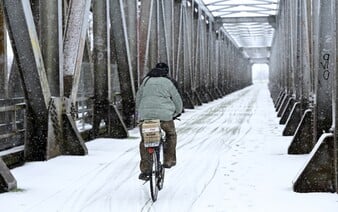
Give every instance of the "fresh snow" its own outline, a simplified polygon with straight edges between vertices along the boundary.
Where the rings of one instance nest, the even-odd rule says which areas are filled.
[[[18,183],[18,191],[0,194],[0,212],[106,212],[110,211],[123,212],[149,211],[158,212],[256,212],[338,212],[338,193],[297,193],[292,191],[292,183],[310,155],[288,155],[287,150],[292,137],[280,136],[284,126],[278,124],[278,119],[266,84],[259,83],[228,95],[222,98],[186,111],[181,117],[181,121],[175,121],[178,134],[177,157],[177,165],[171,169],[167,169],[163,188],[159,193],[158,199],[154,204],[150,199],[149,184],[138,180],[139,168],[139,155],[138,148],[140,137],[137,128],[129,131],[130,137],[126,139],[97,139],[86,143],[89,154],[85,156],[60,156],[44,162],[28,162],[22,166],[11,170]]]

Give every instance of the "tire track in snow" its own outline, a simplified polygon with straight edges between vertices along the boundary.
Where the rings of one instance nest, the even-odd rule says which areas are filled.
[[[109,192],[114,192],[125,183],[127,183],[127,179],[134,176],[130,175],[135,169],[123,169],[123,166],[119,166],[115,168],[110,167],[111,164],[97,172],[90,178],[86,177],[85,180],[80,183],[77,187],[78,189],[74,190],[68,197],[65,201],[62,208],[72,208],[72,211],[84,211],[88,206],[93,205],[96,201],[100,200],[104,197],[109,196]],[[122,172],[126,172],[128,170],[128,174],[124,174],[120,172],[116,172],[116,170],[122,170]],[[131,164],[130,161],[132,160],[127,160],[127,164]],[[126,176],[120,180],[119,176]],[[121,157],[120,160],[115,161],[121,161]]]
[[[110,168],[113,166],[118,165],[121,159],[126,156],[131,152],[135,152],[134,155],[139,151],[132,148],[128,148],[123,152],[113,158],[104,165],[102,166],[96,167],[86,172],[77,178],[73,180],[53,194],[43,199],[35,205],[30,208],[29,211],[33,211],[37,208],[45,207],[48,208],[48,202],[56,198],[64,200],[59,202],[61,203],[60,208],[61,211],[69,211],[69,207],[73,209],[70,211],[82,211],[83,207],[80,205],[85,205],[86,200],[91,200],[93,197],[93,190],[87,190],[89,184],[93,188],[94,186],[94,196],[104,188],[109,180],[115,180],[116,176],[112,177],[117,174],[114,169]],[[111,176],[106,180],[102,181],[97,179],[107,176]],[[130,174],[129,177],[134,177],[134,175]],[[106,172],[113,172],[107,175]],[[130,168],[134,171],[135,169]],[[92,183],[95,182],[95,185]]]
[[[166,179],[167,184],[174,185],[175,189],[170,188],[170,193],[168,197],[170,202],[185,195],[186,200],[182,206],[184,211],[189,211],[198,200],[208,186],[212,181],[219,168],[219,162],[229,149],[235,148],[235,144],[242,141],[240,140],[251,131],[250,127],[244,125],[248,123],[255,108],[251,106],[256,100],[257,96],[254,91],[247,90],[234,95],[234,99],[221,101],[218,104],[194,114],[196,118],[188,120],[178,128],[178,156],[178,165],[173,172],[168,172]],[[195,155],[198,159],[186,157],[183,153],[187,151],[192,156],[191,151],[195,152]],[[185,168],[191,166],[196,167],[193,173],[187,173]],[[194,182],[192,185],[185,185],[187,178]],[[250,98],[250,100],[245,100],[245,105],[242,104],[243,98]],[[218,136],[221,139],[215,140]],[[210,126],[206,123],[212,123]],[[196,160],[201,161],[196,163]],[[192,170],[188,168],[187,170]]]
[[[179,136],[178,139],[178,150],[192,143],[195,145],[199,145],[209,139],[211,135],[213,135],[220,132],[226,135],[237,135],[242,126],[240,124],[244,122],[244,119],[249,120],[251,116],[250,111],[242,112],[236,112],[233,108],[238,108],[238,104],[241,104],[241,98],[235,98],[230,101],[222,101],[215,106],[202,111],[203,114],[199,116],[195,119],[184,124],[183,128],[178,128],[177,132]],[[244,96],[252,94],[246,90],[246,92],[241,92],[236,96]],[[237,117],[242,118],[234,123],[231,123],[232,120]],[[256,97],[254,97],[249,101],[249,105],[254,101]],[[217,125],[213,124],[219,120],[224,120]],[[211,123],[211,127],[208,127],[207,123]],[[195,128],[197,124],[201,126],[196,128]],[[244,108],[248,107],[247,105],[243,106],[244,107]],[[217,113],[217,115],[214,114]]]
[[[115,172],[119,168],[112,169],[113,171],[107,176],[105,181],[103,181],[94,193],[95,194],[91,196],[84,202],[88,202],[83,205],[83,206],[80,211],[84,211],[86,207],[90,206],[91,205],[97,201],[101,201],[102,197],[106,196],[109,198],[105,201],[108,206],[112,197],[113,196],[108,194],[108,197],[106,191],[108,190],[112,192],[117,192],[124,184],[128,183],[129,179],[135,176],[135,171],[137,168],[137,166],[134,166],[134,168],[124,169],[123,168],[127,166],[125,164],[131,164],[132,158],[125,162],[123,166],[119,166],[122,167],[118,170],[126,170],[123,172]],[[73,198],[74,205],[78,204],[76,198]],[[99,173],[99,175],[105,175],[105,173]],[[111,182],[114,181],[114,183]]]

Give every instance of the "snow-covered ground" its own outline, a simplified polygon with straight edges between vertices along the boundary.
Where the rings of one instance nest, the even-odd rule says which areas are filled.
[[[98,139],[87,143],[89,154],[85,156],[60,156],[45,162],[30,162],[21,167],[15,168],[12,172],[18,183],[18,191],[0,194],[0,212],[7,212],[106,212],[111,211],[122,212],[150,211],[163,212],[198,211],[250,212],[338,212],[338,194],[326,193],[295,193],[292,189],[292,182],[309,155],[287,155],[287,149],[292,137],[281,137],[283,126],[279,125],[269,92],[266,84],[256,84],[222,98],[187,111],[182,116],[181,121],[176,121],[178,135],[177,158],[177,166],[167,170],[164,188],[160,191],[157,202],[153,203],[150,197],[148,183],[144,184],[138,178],[139,155],[138,151],[139,135],[137,129],[131,130],[129,139]]]

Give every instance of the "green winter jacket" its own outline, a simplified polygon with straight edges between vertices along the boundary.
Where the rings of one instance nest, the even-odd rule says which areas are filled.
[[[183,109],[183,105],[181,97],[178,91],[171,80],[165,77],[146,77],[143,81],[136,95],[136,110],[138,117],[138,121],[149,119],[159,119],[163,121],[167,121],[171,120],[176,116],[181,113]]]

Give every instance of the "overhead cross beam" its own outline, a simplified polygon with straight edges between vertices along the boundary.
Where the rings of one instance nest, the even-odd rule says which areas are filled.
[[[269,16],[267,16],[263,17],[264,16],[250,17],[224,17],[220,18],[223,23],[267,23],[271,24],[271,23],[275,22],[275,16],[273,15]]]
[[[218,0],[220,1],[215,1],[211,3],[206,4],[206,6],[214,5],[221,6],[237,6],[241,5],[245,6],[258,5],[266,5],[277,4],[277,2],[273,0],[255,0],[263,3],[246,3],[240,4],[236,3],[238,4],[226,3],[230,0]]]

